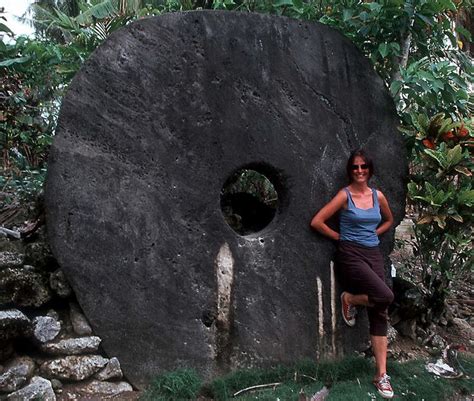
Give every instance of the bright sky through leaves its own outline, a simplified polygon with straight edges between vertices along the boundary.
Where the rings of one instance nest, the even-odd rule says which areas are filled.
[[[5,16],[7,20],[2,22],[6,25],[17,35],[29,35],[33,33],[34,29],[30,26],[19,21],[17,17],[23,16],[31,2],[31,0],[0,0],[0,8],[4,8],[5,12],[4,16]]]

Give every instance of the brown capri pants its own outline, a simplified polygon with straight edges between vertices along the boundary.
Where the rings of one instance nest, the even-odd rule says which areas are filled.
[[[384,277],[384,259],[379,247],[366,247],[352,242],[342,241],[339,244],[336,260],[336,271],[337,277],[344,290],[356,295],[363,294],[367,294],[370,303],[374,305],[373,307],[367,307],[370,330],[370,334],[376,336],[387,336],[387,308],[392,303],[394,296],[390,288],[385,284]]]

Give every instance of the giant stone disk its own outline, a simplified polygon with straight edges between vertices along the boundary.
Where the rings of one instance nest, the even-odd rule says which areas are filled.
[[[406,165],[393,102],[380,77],[350,41],[328,26],[259,14],[202,11],[170,14],[137,21],[115,33],[97,49],[75,77],[64,100],[51,153],[46,190],[48,228],[54,254],[65,271],[95,332],[102,337],[105,352],[120,359],[126,377],[141,388],[156,374],[181,367],[195,367],[206,377],[237,367],[289,363],[301,359],[340,354],[362,346],[367,338],[367,322],[362,318],[355,329],[347,329],[339,317],[338,289],[331,265],[335,244],[310,230],[310,217],[345,185],[345,162],[352,149],[362,146],[373,155],[377,171],[371,182],[387,195],[398,224],[403,215]],[[239,236],[224,220],[220,202],[222,186],[234,172],[246,166],[265,175],[274,184],[279,200],[275,217],[263,231]],[[384,235],[382,247],[387,255],[393,243],[393,231]]]

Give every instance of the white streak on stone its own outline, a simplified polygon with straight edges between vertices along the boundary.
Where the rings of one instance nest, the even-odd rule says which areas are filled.
[[[335,338],[336,328],[336,295],[335,280],[334,263],[332,260],[330,263],[330,274],[331,296],[331,325],[332,331],[331,335],[332,343],[332,350],[334,356],[336,352]]]
[[[319,341],[321,345],[321,341],[324,337],[324,320],[323,301],[323,297],[322,282],[320,278],[321,277],[317,277],[317,282],[318,304],[318,315]]]
[[[231,295],[234,277],[234,260],[229,245],[225,242],[221,247],[216,258],[216,267],[217,289],[218,290],[217,297],[217,318],[224,328],[228,329],[230,325]]]

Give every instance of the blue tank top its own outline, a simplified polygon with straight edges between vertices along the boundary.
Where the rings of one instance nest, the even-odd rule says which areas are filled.
[[[381,220],[381,216],[377,193],[376,189],[372,189],[373,207],[368,209],[361,209],[356,207],[353,201],[350,193],[348,189],[344,188],[347,194],[347,209],[343,209],[340,214],[340,241],[349,241],[368,247],[376,247],[380,242],[375,231]]]

